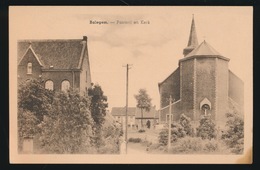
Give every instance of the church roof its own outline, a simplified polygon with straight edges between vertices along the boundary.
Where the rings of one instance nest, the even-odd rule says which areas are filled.
[[[201,44],[185,57],[198,56],[223,56],[218,52],[209,44],[204,40]]]
[[[208,43],[204,40],[200,45],[191,52],[185,56],[185,58],[179,60],[179,62],[182,61],[188,60],[188,59],[196,57],[217,57],[223,59],[227,61],[231,60],[223,56],[218,52]]]
[[[194,17],[192,18],[192,22],[191,26],[189,39],[187,47],[197,47],[198,45],[198,41],[196,31]]]
[[[187,53],[188,54],[194,49],[198,46],[198,40],[196,32],[196,29],[195,24],[194,17],[193,15],[190,31],[189,38],[188,42],[187,47],[184,48],[183,53],[186,58]]]
[[[22,61],[21,60],[28,50],[28,48],[31,48],[35,54],[42,65],[43,70],[44,69],[49,69],[51,65],[52,67],[53,65],[53,69],[80,69],[79,67],[84,54],[83,50],[85,49],[86,43],[82,43],[82,39],[72,39],[68,40],[26,40],[18,41],[18,61]]]

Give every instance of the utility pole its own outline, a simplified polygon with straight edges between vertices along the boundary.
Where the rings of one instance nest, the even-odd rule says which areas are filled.
[[[125,145],[126,143],[125,150],[126,148],[125,152],[127,155],[127,146],[128,140],[127,136],[128,126],[128,73],[131,65],[127,64],[127,65],[123,67],[126,67],[126,108],[125,112],[126,111],[125,126]]]
[[[169,123],[168,134],[168,152],[169,152],[171,145],[171,117],[172,113],[171,115],[172,111],[172,97],[170,94],[169,105],[169,120],[168,125]]]

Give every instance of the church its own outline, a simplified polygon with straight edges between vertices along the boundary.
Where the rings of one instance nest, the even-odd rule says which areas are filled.
[[[235,108],[243,115],[244,95],[244,82],[230,70],[228,66],[230,59],[227,57],[222,55],[207,42],[205,40],[199,44],[197,37],[194,16],[192,19],[190,33],[187,46],[183,50],[183,58],[179,59],[178,67],[171,74],[158,84],[160,96],[160,110],[159,123],[166,123],[169,119],[170,99],[172,99],[171,110],[171,117],[173,121],[178,121],[182,113],[191,118],[193,123],[197,124],[203,115],[207,115],[215,121],[218,126],[222,126],[225,124],[226,114],[230,109]]]
[[[19,40],[17,44],[18,54],[18,83],[21,83],[27,80],[32,78],[36,79],[40,79],[46,89],[59,91],[62,90],[66,90],[71,87],[79,90],[82,95],[86,94],[87,89],[91,87],[91,79],[89,59],[87,44],[87,36],[83,36],[83,39],[74,39],[32,40]]]

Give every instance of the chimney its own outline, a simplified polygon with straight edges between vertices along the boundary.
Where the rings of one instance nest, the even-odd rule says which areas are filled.
[[[83,41],[87,41],[88,37],[87,39],[87,36],[83,36]]]

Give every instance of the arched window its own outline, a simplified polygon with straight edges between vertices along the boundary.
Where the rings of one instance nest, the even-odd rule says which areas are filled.
[[[27,65],[27,74],[32,74],[32,63],[29,62]]]
[[[61,90],[64,91],[68,90],[70,87],[70,82],[68,80],[64,80],[63,82],[62,80],[61,86]]]
[[[54,84],[52,80],[47,80],[45,83],[45,89],[52,90],[54,89]]]

